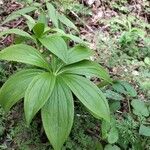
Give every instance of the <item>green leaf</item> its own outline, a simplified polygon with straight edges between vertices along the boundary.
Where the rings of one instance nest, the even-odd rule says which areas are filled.
[[[103,145],[97,140],[95,143],[95,150],[103,150]]]
[[[27,0],[28,3],[33,3],[33,0]]]
[[[42,70],[36,69],[26,69],[28,70],[24,70],[20,71],[17,73],[11,76],[5,83],[0,90],[0,103],[5,110],[7,111],[17,102],[22,98],[24,97],[25,91],[27,88],[29,84],[35,76],[36,76],[42,72]]]
[[[100,88],[102,88],[108,85],[113,82],[111,78],[109,80],[111,81],[109,82],[105,80],[98,83],[97,86]]]
[[[111,112],[115,112],[121,109],[121,105],[120,101],[113,101],[110,105],[110,110]]]
[[[45,105],[42,109],[42,120],[46,134],[52,145],[55,150],[61,150],[61,148],[63,145],[69,134],[73,123],[74,113],[74,107],[72,94],[70,90],[67,86],[61,79],[57,78],[56,81],[56,83],[53,92],[51,96]]]
[[[38,19],[38,23],[42,23],[46,26],[47,26],[47,22],[48,23],[46,15],[44,11],[42,11],[39,16]]]
[[[70,75],[72,74],[67,75],[63,74],[62,78],[70,88],[72,91],[77,97],[85,106],[90,111],[95,115],[100,118],[102,118],[108,121],[110,120],[110,116],[109,107],[106,99],[104,95],[96,85],[91,82],[87,79],[83,77],[76,75]]]
[[[106,90],[105,95],[108,99],[116,100],[120,101],[124,99],[125,98],[121,95],[115,92],[110,90]]]
[[[141,124],[139,131],[139,134],[142,135],[149,137],[150,137],[150,127],[146,127],[145,125]]]
[[[150,66],[150,57],[145,57],[144,59],[144,63]]]
[[[75,26],[73,22],[69,20],[66,16],[62,14],[58,14],[58,17],[60,21],[61,22],[68,27],[71,28],[76,29],[74,30],[78,31],[77,27]]]
[[[111,145],[109,144],[105,146],[104,150],[121,150],[118,146],[114,145]]]
[[[15,36],[14,43],[15,44],[19,44],[24,43],[28,40],[24,37],[17,36],[16,38]]]
[[[111,128],[111,124],[104,120],[103,119],[101,126],[101,128],[102,138],[105,139],[108,137],[108,132],[109,132]]]
[[[139,100],[135,99],[133,100],[132,100],[131,104],[134,109],[133,112],[135,114],[141,116],[141,115],[147,117],[149,116],[149,112],[147,107],[145,103],[144,102],[144,101]]]
[[[29,13],[36,10],[37,8],[32,6],[28,6],[28,7],[18,10],[12,13],[11,12],[11,16],[10,14],[3,23],[4,24],[19,17],[22,15],[27,14],[25,13]]]
[[[54,54],[59,58],[65,62],[67,63],[67,55],[66,57],[67,53],[67,46],[65,42],[62,38],[58,36],[52,35],[53,36],[43,37],[45,38],[40,38],[39,40],[42,44],[42,45],[48,49],[48,50]]]
[[[31,121],[36,114],[44,105],[51,95],[52,92],[55,84],[55,77],[52,73],[46,72],[43,73],[35,77],[30,84],[27,89],[25,93],[24,107],[26,120],[28,125],[29,125]]]
[[[38,2],[34,1],[33,6],[37,7],[38,8],[42,7],[42,3],[40,2]]]
[[[117,142],[118,138],[119,138],[119,134],[117,128],[113,127],[112,127],[108,135],[108,141],[111,145],[112,144],[116,142]]]
[[[122,81],[120,82],[122,86],[123,85],[128,94],[132,97],[136,97],[137,96],[137,92],[136,91],[132,85],[125,81]]]
[[[131,30],[131,34],[132,32],[134,36],[138,36],[144,39],[145,37],[146,32],[142,29],[138,28],[132,28]]]
[[[36,22],[31,16],[27,15],[21,15],[24,16],[27,20],[27,24],[29,28],[30,32],[32,30],[36,23]]]
[[[108,121],[103,120],[101,125],[102,137],[103,139],[107,139],[109,143],[112,143],[110,144],[117,142],[118,138],[119,138],[118,131],[116,127],[116,120],[112,115],[111,118],[110,122],[106,122]]]
[[[70,64],[81,61],[82,60],[86,59],[93,55],[94,54],[92,50],[87,47],[83,45],[80,45],[80,44],[76,46],[69,50],[68,53],[67,58],[68,56],[68,63]]]
[[[64,37],[68,38],[77,43],[80,43],[83,44],[81,43],[86,44],[88,43],[84,41],[80,38],[74,35],[70,34],[62,34],[62,37]]]
[[[41,37],[44,32],[45,26],[45,24],[41,23],[35,23],[37,24],[33,27],[33,31],[36,37],[39,38]]]
[[[95,62],[86,60],[73,64],[66,66],[59,71],[62,72],[74,74],[83,75],[94,77],[103,78],[101,79],[108,81],[106,82],[110,82],[113,80],[110,77],[108,72],[100,65]]]
[[[117,82],[113,84],[112,87],[115,91],[122,94],[126,94],[127,93],[123,85],[122,86],[120,82]]]
[[[52,22],[57,29],[59,27],[59,23],[58,20],[59,22],[58,17],[58,13],[54,7],[51,3],[47,3],[46,5],[48,10],[48,14]]]
[[[19,29],[9,29],[9,30],[1,32],[0,34],[0,38],[1,37],[8,34],[14,34],[28,38],[34,40],[34,39],[31,35],[24,31]]]
[[[32,47],[24,44],[17,44],[19,45],[14,45],[6,48],[1,51],[0,52],[0,60],[2,60],[15,61],[24,63],[37,66],[43,68],[48,69],[49,71],[49,66],[48,62],[44,59],[39,51]]]
[[[84,41],[80,38],[77,36],[70,34],[66,34],[62,29],[54,28],[52,29],[48,27],[47,28],[45,32],[45,34],[49,32],[56,32],[56,34],[63,37],[64,38],[70,39],[71,40],[77,43],[85,44],[89,44],[89,43]]]

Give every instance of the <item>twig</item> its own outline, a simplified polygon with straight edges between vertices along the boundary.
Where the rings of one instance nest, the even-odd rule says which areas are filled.
[[[15,28],[19,26],[17,25],[20,25],[22,23],[23,19],[21,19],[16,23],[17,24],[12,27]]]
[[[129,98],[127,98],[128,108],[130,115],[131,113],[130,101]]]
[[[85,23],[81,18],[80,20],[80,18],[75,12],[71,10],[70,12],[80,21],[93,33],[94,33],[93,29],[89,26],[86,24]]]
[[[100,136],[95,133],[89,129],[86,131],[90,134],[91,134],[96,138],[101,140]]]

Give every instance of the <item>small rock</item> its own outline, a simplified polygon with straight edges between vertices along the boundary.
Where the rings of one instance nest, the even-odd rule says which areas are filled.
[[[124,71],[127,72],[128,72],[128,69],[125,68]]]
[[[139,74],[139,72],[138,71],[134,71],[131,73],[135,76],[138,76]]]
[[[1,32],[5,31],[9,29],[8,27],[1,27],[0,25],[0,32]]]
[[[0,0],[0,5],[3,5],[3,0]]]
[[[96,0],[87,0],[86,4],[87,3],[90,7],[95,1]]]

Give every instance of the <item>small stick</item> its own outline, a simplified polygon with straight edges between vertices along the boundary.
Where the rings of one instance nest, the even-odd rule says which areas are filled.
[[[80,17],[73,11],[70,12],[80,21],[93,33],[94,33],[93,29],[89,26],[86,24],[85,23],[81,18],[80,20]]]

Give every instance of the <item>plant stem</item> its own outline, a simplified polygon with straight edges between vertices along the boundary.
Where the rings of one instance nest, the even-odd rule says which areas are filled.
[[[128,97],[127,96],[128,108],[130,115],[131,113],[130,101]]]

